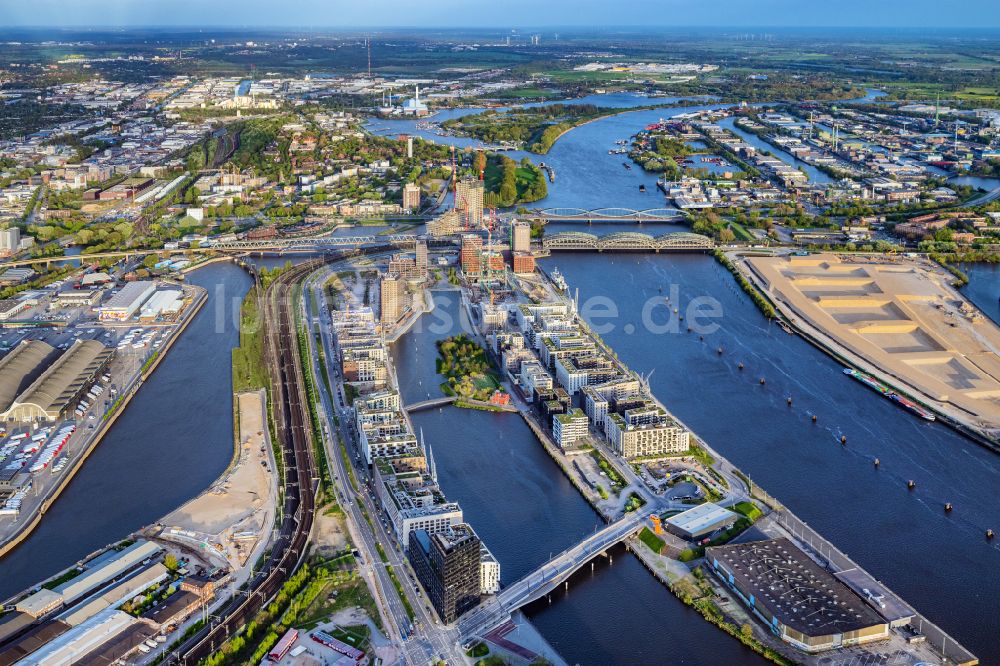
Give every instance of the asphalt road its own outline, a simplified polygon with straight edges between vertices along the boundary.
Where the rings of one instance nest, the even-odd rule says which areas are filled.
[[[331,396],[323,382],[319,381],[325,427],[330,434],[336,431],[345,444],[355,477],[359,484],[359,492],[353,489],[337,443],[328,437],[325,442],[338,494],[351,523],[357,546],[365,558],[366,568],[377,583],[378,599],[383,611],[392,621],[394,638],[402,642],[408,663],[425,664],[443,659],[449,663],[464,663],[464,658],[458,645],[458,629],[439,624],[433,611],[428,611],[425,598],[417,592],[417,583],[404,556],[383,520],[383,515],[369,486],[370,478],[367,467],[362,461],[353,428],[353,410],[346,406],[338,369],[330,360],[335,359],[335,342],[330,331],[329,306],[321,285],[333,273],[333,267],[327,267],[307,280],[306,288],[315,293],[320,312],[312,312],[312,298],[304,298],[305,319],[310,325],[310,345],[313,341],[313,324],[318,323],[328,370],[335,395]],[[406,610],[379,554],[376,543],[381,543],[389,564],[393,569],[415,614],[415,622],[411,624]],[[317,349],[312,348],[313,362],[318,367],[321,362]],[[371,518],[371,524],[366,520],[364,512]]]

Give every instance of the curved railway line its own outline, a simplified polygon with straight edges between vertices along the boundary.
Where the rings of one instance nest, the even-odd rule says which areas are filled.
[[[231,636],[242,628],[275,596],[289,576],[295,572],[303,561],[313,522],[318,476],[312,452],[309,418],[301,366],[297,359],[298,350],[292,294],[292,286],[317,267],[319,261],[310,261],[296,267],[279,277],[266,291],[265,323],[268,332],[265,343],[265,353],[271,374],[274,417],[284,463],[284,496],[281,526],[266,563],[249,582],[246,588],[235,595],[228,605],[212,616],[212,621],[184,643],[165,663],[193,665],[212,654]]]

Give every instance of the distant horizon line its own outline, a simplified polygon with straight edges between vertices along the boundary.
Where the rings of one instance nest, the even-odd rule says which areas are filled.
[[[588,31],[607,32],[625,30],[639,32],[682,30],[743,31],[774,30],[827,30],[831,31],[854,30],[888,30],[945,32],[950,31],[991,31],[1000,29],[1000,24],[985,26],[981,25],[945,26],[917,25],[817,25],[813,24],[791,25],[736,25],[728,26],[697,24],[629,25],[561,25],[557,24],[492,26],[480,25],[451,26],[417,25],[341,25],[337,26],[295,25],[278,26],[259,24],[223,24],[201,25],[173,24],[138,24],[108,24],[102,25],[72,24],[50,25],[16,24],[0,28],[0,33],[22,30],[113,30],[142,29],[203,31],[210,30],[238,30],[253,29],[265,32],[279,32],[289,30],[312,32],[343,31],[361,31],[374,32],[392,30],[423,31],[460,31],[465,30],[505,32],[513,30],[558,30],[570,33],[574,31]]]

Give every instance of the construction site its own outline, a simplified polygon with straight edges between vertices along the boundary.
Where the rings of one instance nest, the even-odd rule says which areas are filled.
[[[815,342],[895,390],[904,392],[941,416],[995,441],[1000,433],[1000,328],[984,316],[952,286],[953,277],[937,264],[919,258],[857,255],[814,254],[746,257],[740,264],[792,325]],[[896,397],[906,407],[909,399]]]
[[[260,547],[267,542],[274,524],[277,495],[273,457],[265,419],[265,397],[263,391],[243,393],[236,395],[239,419],[239,439],[233,463],[223,476],[207,490],[165,517],[149,535],[220,559],[217,563],[237,572],[247,565]]]

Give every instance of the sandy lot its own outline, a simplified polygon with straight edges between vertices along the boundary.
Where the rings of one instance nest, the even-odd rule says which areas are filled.
[[[263,534],[273,522],[276,490],[269,440],[264,423],[264,407],[262,395],[256,392],[239,394],[236,399],[239,410],[240,432],[238,458],[226,473],[210,488],[169,515],[162,521],[165,527],[162,536],[166,538],[177,537],[182,541],[194,540],[209,543],[235,564],[242,565],[259,542]]]
[[[935,264],[919,258],[814,254],[806,256],[752,257],[745,259],[752,275],[793,323],[859,361],[858,365],[909,392],[945,414],[995,436],[1000,428],[1000,328],[982,314],[951,286],[952,276]]]

